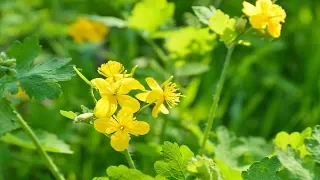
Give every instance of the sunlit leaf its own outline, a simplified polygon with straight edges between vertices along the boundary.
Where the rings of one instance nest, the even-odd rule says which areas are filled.
[[[216,160],[216,163],[219,169],[219,171],[221,175],[223,180],[242,180],[241,174],[240,171],[237,170],[230,167],[226,164],[223,162],[219,160]]]
[[[72,120],[76,120],[75,119],[77,116],[77,114],[71,111],[68,111],[60,110],[60,114],[65,117]]]

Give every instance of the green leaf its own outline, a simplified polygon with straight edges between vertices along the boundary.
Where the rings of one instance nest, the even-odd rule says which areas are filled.
[[[276,174],[281,166],[280,162],[276,156],[273,156],[273,157],[269,159],[270,158],[266,157],[259,162],[257,162],[253,163],[247,171],[242,172],[242,176],[244,180],[280,180],[282,179],[278,176]]]
[[[17,116],[9,101],[3,98],[0,98],[0,136],[8,132],[18,128],[20,127]]]
[[[57,136],[48,132],[38,130],[36,131],[35,132],[36,136],[38,137],[42,147],[43,147],[45,151],[59,153],[71,154],[74,152],[70,150],[70,146],[63,141],[57,138]],[[1,141],[6,142],[4,143],[12,144],[25,148],[32,149],[36,149],[36,148],[33,143],[30,139],[23,131],[18,131],[20,132],[12,133],[7,133],[5,136],[1,137]]]
[[[131,28],[152,32],[156,31],[159,27],[172,17],[174,13],[174,3],[168,3],[167,0],[156,0],[158,1],[150,0],[144,0],[141,2],[137,3],[134,7],[128,20],[129,25]]]
[[[57,59],[53,59],[42,64],[32,66],[36,57],[40,51],[40,46],[37,37],[33,36],[33,37],[27,38],[22,42],[24,43],[16,42],[11,46],[7,49],[7,55],[11,58],[17,58],[17,73],[16,78],[12,81],[19,82],[21,87],[28,94],[29,98],[33,98],[33,97],[37,100],[41,101],[47,98],[52,99],[59,96],[61,93],[60,85],[56,82],[69,80],[73,76],[76,74],[71,66],[66,65],[72,60],[69,58]]]
[[[64,59],[54,59],[39,65],[34,66],[30,71],[24,73],[18,72],[17,80],[19,81],[22,88],[28,94],[29,98],[33,97],[37,100],[41,101],[47,98],[52,99],[57,97],[61,94],[61,90],[60,85],[56,82],[62,81],[66,81],[71,79],[71,75],[72,76],[76,75],[71,66],[66,66],[71,60],[69,57]]]
[[[210,8],[210,9],[204,6],[192,6],[192,8],[195,14],[199,19],[201,22],[208,25],[210,20],[210,17],[213,16],[216,10],[212,5]]]
[[[216,160],[216,163],[218,167],[223,180],[242,180],[241,174],[240,171],[237,170],[230,167],[222,161],[218,160]]]
[[[302,158],[311,153],[309,152],[308,152],[304,143],[304,141],[306,137],[310,137],[312,133],[312,129],[310,128],[306,128],[303,132],[299,133],[300,132],[294,132],[290,134],[287,134],[289,133],[283,131],[278,133],[275,138],[274,141],[276,147],[281,148],[281,149],[286,151],[287,150],[287,146],[290,145],[294,150],[299,151],[300,157]]]
[[[277,151],[277,156],[283,166],[289,171],[293,178],[298,179],[309,180],[313,180],[314,178],[314,174],[304,165],[302,160],[299,156],[294,150],[290,144],[287,149],[287,152],[283,150],[279,149]]]
[[[215,14],[210,18],[210,22],[209,26],[213,31],[221,36],[221,40],[228,44],[235,40],[237,36],[237,34],[235,30],[236,21],[234,18],[230,18],[229,15],[228,15],[224,13],[220,10],[217,10]]]
[[[196,158],[192,158],[192,159],[188,164],[187,168],[190,173],[195,174],[193,175],[199,179],[212,180],[222,180],[220,176],[220,173],[215,164],[213,160],[205,157],[197,156]]]
[[[160,175],[164,176],[169,179],[184,179],[187,171],[187,165],[188,163],[194,155],[193,153],[187,146],[183,145],[179,147],[178,143],[173,143],[166,141],[162,147],[162,153],[161,151],[162,160],[159,160],[155,162],[154,167],[157,173]]]
[[[312,134],[312,138],[306,138],[304,141],[305,144],[308,151],[311,152],[313,159],[315,162],[320,163],[320,126],[318,125],[313,129]]]
[[[60,114],[65,117],[72,120],[76,120],[75,119],[77,116],[77,114],[72,111],[68,111],[60,110]]]
[[[114,17],[103,16],[91,15],[92,16],[87,16],[87,18],[101,23],[109,27],[114,27],[123,28],[127,26],[127,22],[125,20]]]
[[[177,68],[176,71],[176,75],[180,77],[185,76],[189,76],[198,75],[208,71],[211,68],[208,65],[199,63],[187,63],[182,66]]]
[[[6,53],[9,58],[15,58],[17,62],[17,67],[16,65],[17,70],[24,71],[25,71],[29,70],[32,66],[34,62],[34,59],[39,55],[41,48],[40,44],[39,46],[39,41],[37,36],[33,36],[26,38],[22,43],[18,41],[15,42],[7,49]]]
[[[136,169],[130,169],[127,167],[123,165],[118,165],[120,166],[112,166],[108,167],[107,172],[108,177],[109,175],[110,180],[129,180],[133,179],[142,180],[151,180],[155,179],[151,177],[151,176],[143,174],[142,172]]]
[[[111,180],[107,177],[95,177],[91,180]]]

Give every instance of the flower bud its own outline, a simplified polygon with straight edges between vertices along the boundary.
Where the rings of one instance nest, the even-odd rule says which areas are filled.
[[[0,58],[5,59],[3,60],[7,59],[7,55],[3,52],[0,53]]]
[[[93,117],[93,113],[86,113],[78,115],[75,119],[76,122],[85,122],[89,120]]]
[[[9,59],[3,62],[4,67],[5,66],[10,67],[15,65],[16,61],[16,59]]]
[[[243,18],[238,18],[236,22],[235,28],[237,33],[243,33],[244,32],[246,28],[247,20]]]
[[[6,72],[7,75],[12,76],[13,76],[17,73],[15,69],[8,69]]]

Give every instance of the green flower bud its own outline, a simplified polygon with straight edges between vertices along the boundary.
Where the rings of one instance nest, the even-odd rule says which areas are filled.
[[[236,27],[235,25],[236,32],[240,34],[241,33],[243,33],[246,29],[247,20],[243,18],[238,18],[236,22]]]
[[[86,113],[78,115],[75,119],[75,122],[88,122],[92,118],[94,114],[92,113]]]
[[[6,72],[7,75],[12,76],[13,76],[17,73],[15,69],[8,69]]]
[[[0,66],[4,61],[2,57],[1,56],[0,59]]]
[[[5,59],[3,60],[7,59],[7,55],[3,52],[0,53],[0,58]]]
[[[1,66],[0,64],[0,72],[5,72],[10,68],[3,66]]]
[[[3,62],[3,64],[4,66],[11,67],[15,65],[16,61],[16,59],[9,59]]]

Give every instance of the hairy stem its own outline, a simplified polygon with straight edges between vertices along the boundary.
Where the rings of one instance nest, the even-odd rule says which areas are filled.
[[[127,148],[123,153],[124,153],[125,156],[130,168],[132,169],[136,169],[135,165],[129,152]]]
[[[208,116],[207,125],[205,129],[204,137],[202,142],[200,152],[200,153],[198,154],[203,155],[205,151],[208,138],[215,118],[219,103],[220,98],[224,83],[227,73],[227,71],[234,48],[234,45],[232,45],[228,47],[228,51],[226,56],[222,71],[217,85],[215,94],[213,96],[213,102],[210,108],[210,111]]]
[[[51,158],[45,151],[42,147],[39,140],[33,131],[29,126],[24,120],[22,116],[18,113],[17,112],[17,116],[22,127],[33,143],[45,162],[47,166],[50,170],[54,176],[57,180],[65,180],[64,176],[59,172],[59,170]]]

